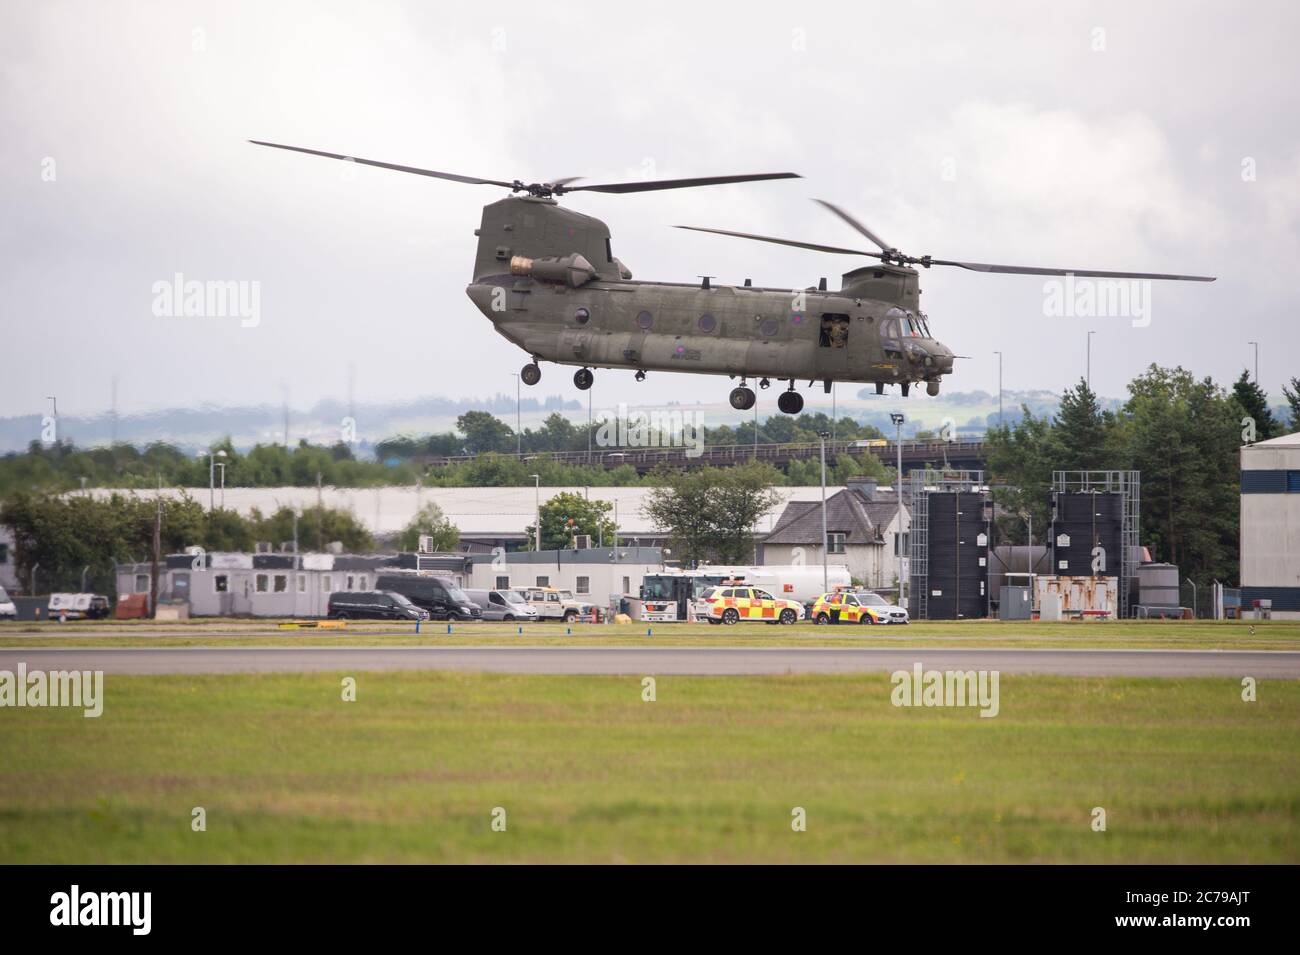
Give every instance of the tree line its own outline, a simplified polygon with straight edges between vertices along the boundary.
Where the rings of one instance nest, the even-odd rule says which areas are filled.
[[[988,471],[1000,509],[997,541],[1025,543],[1031,518],[1036,542],[1044,541],[1049,518],[1049,498],[1053,471],[1137,470],[1141,481],[1139,543],[1150,548],[1154,560],[1178,564],[1182,575],[1203,586],[1214,580],[1229,584],[1238,581],[1239,515],[1239,453],[1242,445],[1300,430],[1300,380],[1293,379],[1284,392],[1290,406],[1290,421],[1282,422],[1270,412],[1267,396],[1244,371],[1229,391],[1180,367],[1166,368],[1153,365],[1128,385],[1128,400],[1116,411],[1103,411],[1085,380],[1065,392],[1055,416],[1036,416],[1025,409],[1018,423],[991,430],[987,437]]]

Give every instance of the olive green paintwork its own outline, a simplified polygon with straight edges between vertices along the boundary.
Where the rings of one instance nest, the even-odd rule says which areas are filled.
[[[942,376],[952,372],[953,352],[929,336],[920,308],[916,270],[882,263],[845,273],[838,291],[634,281],[623,277],[611,246],[609,228],[600,220],[560,207],[550,198],[509,197],[484,207],[473,281],[466,293],[500,333],[537,360],[585,367],[669,371],[754,378],[887,383],[926,382],[935,394]],[[596,271],[596,277],[576,288],[510,273],[512,257],[559,257],[580,253]]]

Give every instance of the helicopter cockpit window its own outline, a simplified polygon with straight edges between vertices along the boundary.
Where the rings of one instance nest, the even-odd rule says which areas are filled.
[[[880,336],[884,339],[897,339],[899,334],[897,319],[891,318],[887,318],[881,321],[880,330]]]
[[[850,324],[850,316],[842,314],[827,313],[822,315],[819,339],[819,347],[840,349],[846,348]]]

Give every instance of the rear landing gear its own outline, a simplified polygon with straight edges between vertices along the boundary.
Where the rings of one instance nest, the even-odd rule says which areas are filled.
[[[736,410],[743,411],[751,409],[754,405],[756,401],[756,396],[754,392],[746,386],[742,385],[735,388],[730,392],[729,399],[730,405]]]
[[[778,408],[783,413],[791,415],[797,415],[803,410],[804,404],[804,400],[802,395],[792,389],[782,393],[778,398]]]
[[[594,376],[589,368],[583,368],[574,373],[574,384],[580,390],[587,390],[592,387],[594,380]]]
[[[541,375],[541,371],[539,367],[536,363],[529,363],[522,368],[520,376],[524,384],[531,386],[535,385],[540,381]]]
[[[901,395],[906,398],[909,394],[910,388],[910,382],[903,381],[900,386],[901,388]]]

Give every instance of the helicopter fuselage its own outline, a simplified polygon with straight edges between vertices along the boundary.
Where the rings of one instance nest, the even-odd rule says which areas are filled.
[[[920,311],[916,270],[884,263],[845,273],[840,290],[635,281],[613,254],[605,224],[539,198],[509,198],[485,207],[475,277],[466,292],[499,333],[538,360],[582,367],[684,372],[745,378],[820,381],[827,387],[834,381],[886,384],[926,383],[931,394],[937,394],[941,378],[952,371],[953,352],[930,336],[927,319]]]

